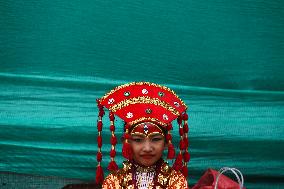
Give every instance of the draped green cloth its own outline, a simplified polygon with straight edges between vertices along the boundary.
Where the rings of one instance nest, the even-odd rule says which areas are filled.
[[[159,1],[155,0],[149,1],[108,1],[98,0],[86,1],[66,0],[46,1],[42,0],[18,1],[5,0],[0,2],[0,171],[41,176],[53,176],[65,179],[78,179],[91,182],[95,178],[97,146],[96,142],[97,132],[96,124],[98,111],[96,105],[96,100],[117,85],[135,81],[150,81],[170,87],[182,98],[189,108],[189,134],[191,158],[189,165],[189,181],[191,185],[197,182],[204,171],[210,167],[216,169],[226,166],[238,168],[244,175],[246,187],[258,189],[277,189],[284,188],[284,78],[283,74],[284,46],[284,2],[279,0],[271,1],[258,0],[240,1],[229,0],[189,1]],[[105,171],[109,160],[110,136],[107,119],[105,121],[103,139],[104,165]],[[117,134],[121,137],[122,121],[116,118]],[[120,165],[123,159],[119,150],[115,159]],[[177,129],[173,132],[176,146],[178,133]]]

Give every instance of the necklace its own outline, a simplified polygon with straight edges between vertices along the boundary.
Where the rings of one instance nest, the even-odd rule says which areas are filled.
[[[157,184],[157,175],[159,174],[161,166],[162,160],[157,160],[159,161],[155,163],[157,164],[147,167],[138,165],[137,163],[133,162],[132,167],[132,178],[134,186],[135,189],[148,189],[152,184],[153,188],[154,189],[155,189]]]

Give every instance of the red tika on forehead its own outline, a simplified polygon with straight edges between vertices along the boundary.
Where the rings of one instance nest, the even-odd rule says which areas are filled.
[[[161,128],[157,125],[149,122],[144,122],[146,123],[141,123],[135,126],[134,127],[131,131],[130,133],[131,135],[135,134],[142,135],[146,137],[147,137],[153,134],[160,134],[164,136],[164,134]]]

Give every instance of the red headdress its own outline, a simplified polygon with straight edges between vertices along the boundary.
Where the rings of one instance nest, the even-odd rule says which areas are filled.
[[[151,122],[160,126],[165,130],[167,130],[166,139],[168,143],[168,153],[167,158],[172,159],[176,158],[173,168],[176,170],[182,170],[183,174],[187,177],[187,162],[189,161],[190,157],[188,150],[188,123],[187,125],[188,116],[186,112],[187,107],[183,101],[175,94],[175,92],[168,88],[157,84],[146,82],[133,82],[116,87],[100,99],[97,100],[99,111],[98,121],[97,125],[98,131],[98,136],[97,140],[98,144],[98,149],[97,158],[98,164],[96,174],[96,183],[102,183],[104,178],[103,174],[103,170],[101,166],[102,156],[101,148],[102,146],[102,118],[105,114],[104,107],[109,110],[110,130],[112,135],[111,142],[112,147],[110,153],[111,160],[108,166],[108,170],[113,171],[118,169],[118,167],[114,160],[116,152],[115,147],[117,140],[114,133],[115,129],[114,123],[115,115],[125,121],[125,128],[124,138],[125,138],[122,150],[122,153],[125,158],[130,159],[132,153],[128,139],[130,138],[129,131],[133,126],[143,122]],[[178,120],[180,139],[179,148],[180,149],[176,157],[174,145],[172,143],[172,137],[170,132],[172,129],[172,121],[176,119]]]

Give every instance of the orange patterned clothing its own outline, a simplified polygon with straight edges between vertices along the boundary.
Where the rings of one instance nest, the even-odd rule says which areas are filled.
[[[154,189],[154,184],[156,189],[188,189],[188,184],[186,178],[179,172],[170,167],[167,163],[162,160],[159,166],[158,167],[158,171],[155,172],[158,174],[151,178],[151,173],[147,177],[146,175],[146,180],[147,186],[139,184],[138,185],[139,180],[138,178],[135,184],[135,180],[133,183],[134,174],[133,176],[133,166],[138,166],[128,161],[123,162],[123,168],[108,175],[105,179],[102,186],[103,189],[128,189],[145,188]],[[142,169],[147,174],[147,169],[149,168],[139,168]],[[134,169],[136,170],[136,172],[140,170]],[[151,171],[150,169],[148,172],[152,172]],[[142,178],[145,180],[145,177]]]

